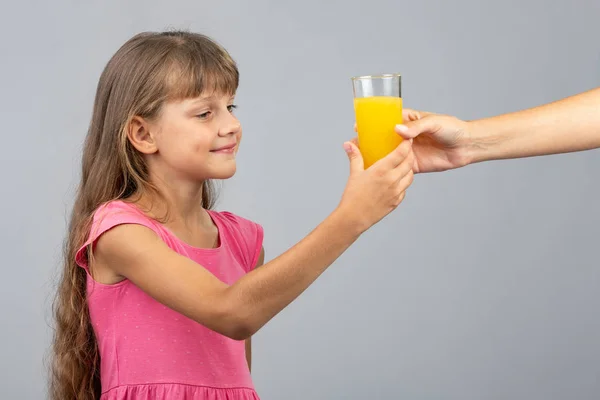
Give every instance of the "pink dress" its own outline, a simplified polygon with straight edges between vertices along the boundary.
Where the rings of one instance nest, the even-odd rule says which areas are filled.
[[[92,324],[98,341],[101,363],[102,400],[184,400],[199,399],[222,400],[258,400],[248,368],[245,355],[245,342],[233,340],[211,330],[156,301],[128,280],[112,285],[104,285],[93,280],[88,271],[85,247],[93,243],[103,233],[117,225],[127,223],[140,224],[153,230],[171,249],[197,262],[227,284],[232,284],[255,266],[259,256],[263,238],[262,226],[228,212],[208,211],[219,231],[220,246],[213,249],[196,248],[183,242],[164,226],[146,216],[133,205],[120,201],[113,201],[101,207],[95,214],[89,238],[77,254],[77,263],[87,271],[87,293]]]

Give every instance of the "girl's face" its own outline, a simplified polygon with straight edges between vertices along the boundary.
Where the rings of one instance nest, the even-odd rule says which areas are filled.
[[[180,180],[199,182],[209,179],[227,179],[234,175],[236,168],[236,157],[242,134],[240,122],[233,114],[233,104],[234,96],[214,94],[207,96],[164,103],[161,113],[153,122],[143,121],[138,127],[145,126],[145,139],[139,141],[147,146],[146,152],[143,145],[135,147],[140,151],[147,154],[148,166],[151,173],[157,174],[164,179]],[[138,133],[137,137],[141,139],[144,133]]]

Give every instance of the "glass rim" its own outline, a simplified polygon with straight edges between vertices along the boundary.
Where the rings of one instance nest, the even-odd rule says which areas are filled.
[[[358,80],[373,79],[394,78],[401,78],[402,75],[399,73],[391,73],[389,74],[368,75],[356,76],[351,77],[352,81]]]

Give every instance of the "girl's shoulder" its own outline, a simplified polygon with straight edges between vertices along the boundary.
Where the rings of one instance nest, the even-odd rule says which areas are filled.
[[[103,204],[96,209],[93,215],[88,235],[84,243],[78,250],[76,254],[76,260],[77,264],[84,268],[88,268],[88,249],[94,246],[98,238],[107,231],[121,224],[137,224],[142,225],[152,230],[162,236],[163,233],[156,221],[146,215],[133,204],[122,200],[114,200]]]

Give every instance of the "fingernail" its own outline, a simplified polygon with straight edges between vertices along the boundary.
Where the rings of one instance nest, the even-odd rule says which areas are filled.
[[[352,154],[352,147],[350,143],[346,142],[345,144],[344,142],[344,148],[346,152],[350,154],[351,152]]]
[[[405,125],[399,124],[401,125],[396,125],[395,130],[400,133],[405,133],[409,130],[408,129]]]

